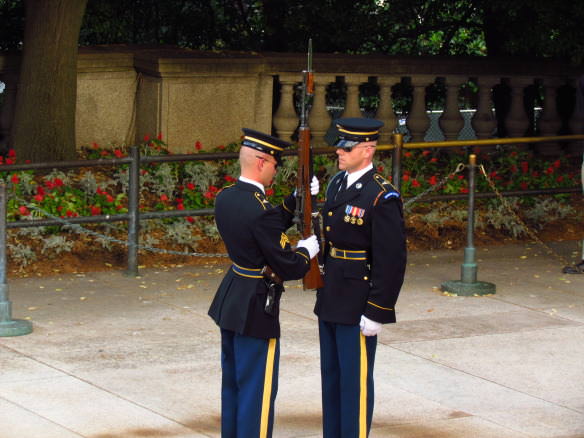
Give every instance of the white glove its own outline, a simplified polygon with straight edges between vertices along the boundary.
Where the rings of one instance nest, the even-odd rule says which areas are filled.
[[[313,177],[310,184],[310,189],[311,195],[315,196],[318,195],[320,188],[319,182],[315,175]],[[293,194],[296,198],[297,195],[297,189],[295,189],[293,193]]]
[[[318,195],[320,187],[318,179],[317,180],[316,176],[313,176],[313,177],[310,184],[310,189],[311,195],[315,196]]]
[[[298,248],[303,248],[307,249],[309,253],[310,259],[314,258],[319,251],[319,244],[316,235],[312,235],[307,238],[299,241],[297,245]]]
[[[360,322],[360,328],[364,336],[375,336],[379,334],[382,328],[382,324],[378,322],[369,319],[362,314]]]

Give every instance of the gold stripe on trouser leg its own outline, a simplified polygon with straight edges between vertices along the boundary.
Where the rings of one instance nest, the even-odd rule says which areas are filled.
[[[360,393],[359,416],[359,438],[366,438],[367,434],[367,381],[368,365],[366,343],[366,337],[360,332]]]
[[[277,339],[272,337],[268,342],[269,342],[267,355],[265,369],[265,373],[263,394],[260,429],[260,438],[264,438],[267,437],[269,417],[271,398],[274,364],[275,351]]]

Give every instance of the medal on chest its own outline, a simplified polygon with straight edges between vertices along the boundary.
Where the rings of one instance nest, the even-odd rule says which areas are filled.
[[[355,224],[359,225],[363,225],[364,221],[363,222],[363,217],[365,213],[365,209],[349,205],[347,205],[345,209],[345,213],[344,220],[347,223]]]

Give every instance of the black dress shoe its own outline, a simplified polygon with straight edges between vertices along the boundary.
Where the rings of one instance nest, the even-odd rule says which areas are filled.
[[[584,274],[584,260],[581,261],[581,262],[573,266],[567,266],[563,268],[562,272],[568,274]]]

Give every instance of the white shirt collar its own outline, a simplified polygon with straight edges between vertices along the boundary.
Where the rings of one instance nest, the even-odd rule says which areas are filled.
[[[352,173],[348,173],[347,180],[347,188],[349,187],[366,173],[372,169],[373,168],[373,164],[371,162],[368,166],[358,171]]]
[[[263,194],[265,194],[265,190],[263,185],[262,184],[258,182],[242,176],[240,176],[239,179],[240,181],[251,184],[257,187],[261,190]]]

